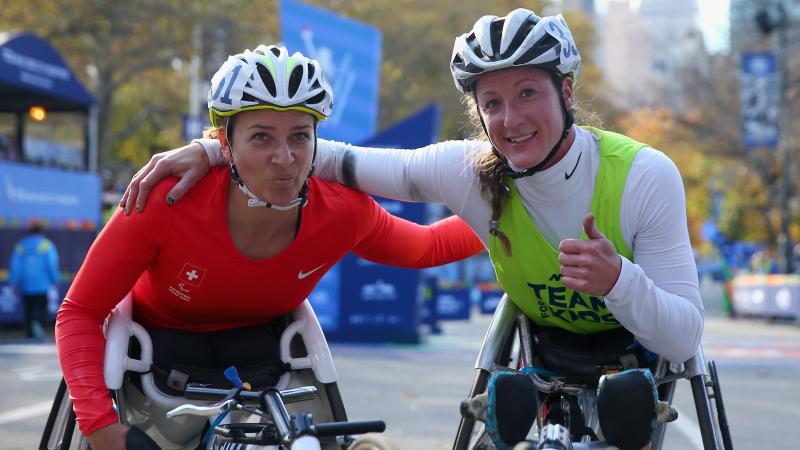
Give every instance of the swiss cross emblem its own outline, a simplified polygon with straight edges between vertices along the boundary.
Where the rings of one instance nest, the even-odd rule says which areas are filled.
[[[185,263],[183,267],[179,273],[178,272],[177,278],[181,280],[181,282],[186,283],[192,286],[199,287],[207,271],[207,270],[191,264]]]

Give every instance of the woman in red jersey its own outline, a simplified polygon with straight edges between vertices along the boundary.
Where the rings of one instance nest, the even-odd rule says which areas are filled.
[[[332,114],[332,90],[318,63],[298,53],[290,56],[284,47],[261,46],[230,57],[213,77],[208,98],[213,133],[224,150],[228,165],[214,168],[181,203],[168,207],[165,195],[176,183],[175,179],[161,181],[147,205],[149,213],[127,216],[118,210],[93,245],[59,311],[56,327],[58,353],[80,428],[95,450],[125,449],[129,427],[120,423],[103,380],[103,322],[118,301],[132,291],[134,319],[152,332],[215,333],[247,328],[266,329],[272,320],[298,307],[325,273],[350,250],[375,262],[408,267],[425,267],[447,263],[473,255],[484,248],[471,230],[459,220],[447,220],[425,227],[391,216],[367,195],[311,176],[315,162],[317,124]],[[185,442],[171,442],[177,446],[196,445],[197,433],[191,429]]]

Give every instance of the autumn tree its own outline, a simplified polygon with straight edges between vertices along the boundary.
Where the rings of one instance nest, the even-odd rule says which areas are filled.
[[[789,230],[791,239],[797,242],[800,237],[797,225],[800,215],[797,203],[797,185],[793,181],[800,150],[799,145],[800,129],[790,125],[799,111],[800,67],[791,63],[800,52],[800,34],[787,40],[784,57],[786,62],[783,78],[781,139],[783,148],[777,149],[748,149],[743,146],[740,119],[740,80],[741,54],[745,51],[773,49],[775,36],[767,36],[755,31],[751,24],[750,31],[739,34],[730,54],[718,56],[689,66],[682,79],[687,101],[697,113],[692,121],[683,121],[695,130],[699,142],[704,143],[704,150],[713,157],[725,162],[726,170],[719,176],[720,184],[726,191],[720,226],[731,238],[767,243],[774,246],[778,241],[781,230],[781,214],[785,211],[791,224]],[[787,183],[788,204],[782,205],[783,183]],[[737,28],[743,31],[749,24],[740,22]]]
[[[218,35],[212,30],[225,30],[226,45],[240,47],[242,41],[255,42],[265,39],[267,30],[276,29],[275,4],[252,9],[250,2],[227,0],[212,2],[184,2],[177,0],[133,0],[122,2],[99,0],[75,0],[55,2],[44,0],[31,0],[24,2],[15,2],[0,9],[0,29],[19,29],[31,32],[49,40],[66,58],[78,76],[90,89],[97,100],[99,163],[101,169],[107,166],[110,156],[123,154],[139,165],[150,155],[146,150],[162,150],[179,142],[180,119],[186,108],[187,79],[173,68],[176,62],[188,60],[192,52],[192,33],[198,26],[207,30],[206,39],[213,41]],[[246,9],[249,14],[238,14]]]

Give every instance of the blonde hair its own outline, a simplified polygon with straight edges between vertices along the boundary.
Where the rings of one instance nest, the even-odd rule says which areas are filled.
[[[203,132],[203,138],[210,139],[218,139],[219,135],[220,132],[222,127],[215,127],[211,127],[205,128]]]

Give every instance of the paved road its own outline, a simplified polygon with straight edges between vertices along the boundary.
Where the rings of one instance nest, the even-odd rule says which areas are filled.
[[[459,420],[458,403],[467,393],[473,377],[472,367],[484,332],[489,322],[488,317],[478,317],[469,322],[444,324],[445,334],[438,336],[430,336],[426,344],[415,346],[384,345],[376,346],[333,344],[332,349],[339,373],[341,388],[351,419],[381,418],[388,422],[387,437],[401,449],[449,449]],[[764,322],[707,318],[704,344],[707,358],[717,360],[736,449],[795,448],[800,437],[797,425],[800,420],[800,327],[795,324],[768,324]],[[0,449],[13,450],[31,449],[36,447],[60,375],[53,344],[0,344],[0,388],[4,394],[0,406]],[[675,404],[681,412],[680,419],[668,429],[666,447],[672,449],[701,449],[694,411],[687,383],[682,383],[677,390]]]

